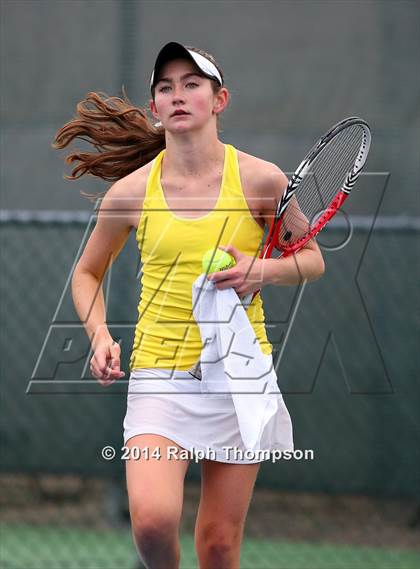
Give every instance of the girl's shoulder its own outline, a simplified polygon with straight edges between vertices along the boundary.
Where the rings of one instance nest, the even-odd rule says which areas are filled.
[[[288,178],[280,168],[275,164],[252,155],[237,149],[238,162],[239,166],[240,174],[243,185],[247,186],[251,185],[258,194],[265,196],[277,196],[281,194],[288,182]]]
[[[127,219],[128,224],[137,227],[138,223],[139,214],[143,206],[147,183],[148,176],[152,167],[153,160],[115,182],[107,191],[102,201],[102,208],[115,212]]]
[[[135,197],[145,192],[148,177],[153,164],[153,160],[148,163],[125,176],[116,182],[119,187],[119,191],[128,195],[132,195]]]

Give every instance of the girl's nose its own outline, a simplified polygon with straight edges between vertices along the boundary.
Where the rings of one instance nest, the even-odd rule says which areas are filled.
[[[173,100],[178,102],[180,101],[184,101],[184,96],[183,89],[181,85],[174,85],[173,90]]]

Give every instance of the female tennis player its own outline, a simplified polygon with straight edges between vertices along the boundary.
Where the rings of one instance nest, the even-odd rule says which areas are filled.
[[[315,240],[310,241],[294,256],[283,259],[257,259],[266,223],[270,225],[277,203],[287,184],[287,177],[277,166],[223,143],[218,136],[218,119],[228,105],[229,95],[222,72],[212,56],[201,50],[171,42],[159,51],[151,76],[150,121],[145,111],[132,105],[124,94],[124,99],[92,93],[76,107],[79,115],[57,132],[54,147],[62,149],[78,136],[94,144],[97,152],[77,152],[68,156],[67,162],[79,162],[68,179],[75,179],[86,173],[114,182],[103,196],[95,227],[73,274],[72,289],[75,306],[92,344],[91,373],[105,387],[125,375],[120,366],[120,347],[106,326],[102,282],[107,269],[117,257],[134,227],[142,261],[142,289],[131,357],[126,416],[124,420],[124,443],[131,457],[126,463],[127,485],[134,543],[148,569],[176,569],[180,562],[179,530],[183,501],[184,478],[194,452],[206,451],[201,461],[202,489],[195,530],[195,544],[201,569],[237,569],[246,516],[262,459],[238,455],[243,447],[231,394],[201,392],[202,383],[187,372],[200,356],[202,345],[198,326],[192,315],[192,284],[202,272],[202,256],[208,250],[222,245],[236,260],[235,267],[209,275],[220,290],[232,287],[241,298],[268,285],[297,285],[302,279],[315,280],[324,272],[324,262]],[[263,449],[293,449],[291,421],[284,401],[266,427],[261,442]],[[267,339],[262,301],[259,293],[246,311],[265,358],[272,358],[272,346]],[[261,88],[261,105],[265,97]]]

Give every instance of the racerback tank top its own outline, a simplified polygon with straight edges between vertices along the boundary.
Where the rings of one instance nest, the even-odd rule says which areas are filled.
[[[138,317],[130,360],[130,370],[140,368],[161,368],[179,370],[188,370],[200,356],[202,344],[198,325],[194,318],[192,308],[192,284],[202,272],[202,257],[205,252],[220,245],[225,246],[231,244],[246,255],[257,256],[265,232],[251,214],[243,193],[236,150],[233,146],[226,144],[223,174],[218,198],[214,209],[203,216],[194,218],[180,217],[168,207],[161,184],[161,166],[165,149],[155,158],[148,178],[143,206],[136,234],[142,264],[140,301],[138,307]],[[267,340],[261,295],[258,294],[248,309],[247,313],[263,353],[269,355],[272,351],[272,344]],[[199,207],[199,197],[186,205],[183,201],[183,209]]]

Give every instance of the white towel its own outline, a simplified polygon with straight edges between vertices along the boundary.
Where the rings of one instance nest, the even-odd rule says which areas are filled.
[[[263,354],[248,317],[238,296],[233,288],[222,290],[217,289],[214,282],[208,280],[207,275],[203,273],[194,281],[192,289],[193,313],[200,330],[203,347],[201,355],[202,392],[231,392],[237,416],[240,432],[245,448],[253,451],[260,450],[261,438],[265,427],[279,408],[279,400],[283,400],[278,387],[276,374],[273,368],[272,356]]]

